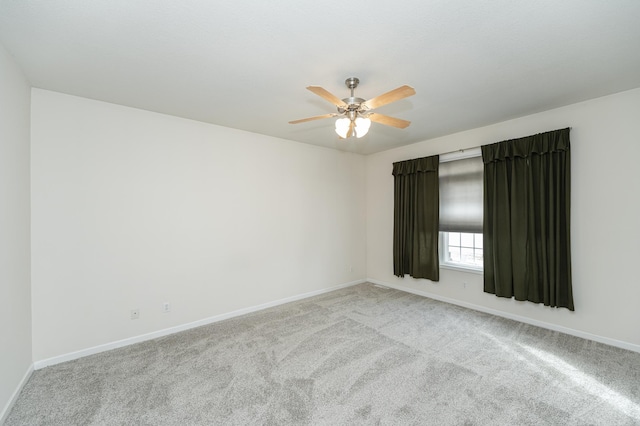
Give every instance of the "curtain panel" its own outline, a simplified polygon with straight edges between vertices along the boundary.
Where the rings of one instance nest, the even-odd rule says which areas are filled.
[[[564,307],[574,311],[572,290],[570,236],[570,151],[569,128],[481,146],[484,165],[484,291],[498,296],[530,301],[554,307]]]
[[[438,237],[439,228],[439,195],[438,178],[439,156],[432,156],[393,163],[394,189],[394,226],[393,253],[394,275],[401,277],[407,274],[415,278],[424,278],[434,281],[439,281]]]

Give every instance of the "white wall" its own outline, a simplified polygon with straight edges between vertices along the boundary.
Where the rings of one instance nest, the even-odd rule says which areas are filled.
[[[30,246],[29,161],[30,93],[30,84],[1,44],[0,46],[0,247],[0,423],[8,408],[14,394],[32,365],[31,340]]]
[[[34,360],[38,361],[253,306],[354,281],[365,279],[364,157],[217,126],[33,88],[32,95],[32,256]],[[140,319],[130,320],[130,309],[140,308]],[[161,313],[162,302],[171,303],[171,313]]]
[[[635,165],[640,151],[639,89],[365,157],[37,89],[32,90],[32,235],[33,359],[42,360],[233,311],[366,278],[463,304],[615,341],[640,350],[639,310],[640,288],[633,266],[640,255],[639,234],[640,201],[634,189],[640,182],[640,169]],[[565,127],[571,127],[573,168],[572,230],[575,312],[497,298],[482,292],[482,276],[443,269],[439,283],[392,276],[393,179],[390,165],[395,161],[446,152]],[[160,307],[165,300],[173,306],[170,314],[163,314]],[[141,318],[129,320],[129,311],[139,307]]]
[[[557,329],[569,329],[587,337],[602,337],[604,341],[640,351],[640,276],[638,270],[640,259],[640,108],[640,89],[629,91],[549,111],[368,156],[366,160],[367,250],[367,272],[369,279],[485,310],[495,310],[506,316],[518,317],[534,322],[547,324]],[[571,126],[572,159],[572,263],[575,312],[501,298],[483,293],[482,275],[442,269],[440,282],[394,277],[392,263],[393,209],[393,178],[391,174],[393,162],[468,148]]]

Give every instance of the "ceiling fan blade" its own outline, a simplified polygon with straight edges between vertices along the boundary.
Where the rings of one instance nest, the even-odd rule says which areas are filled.
[[[373,98],[362,103],[367,109],[374,109],[395,101],[411,96],[415,94],[415,89],[407,85],[405,85]]]
[[[309,117],[307,118],[290,121],[289,124],[296,124],[311,121],[327,118],[334,117],[338,115],[339,114],[331,113],[330,114],[326,114],[318,116]]]
[[[405,128],[407,127],[412,123],[409,121],[397,118],[376,113],[371,113],[368,117],[374,122],[381,124],[398,128]]]
[[[308,86],[307,89],[338,107],[343,107],[343,108],[347,106],[347,104],[336,96],[332,94],[323,88],[319,86]]]

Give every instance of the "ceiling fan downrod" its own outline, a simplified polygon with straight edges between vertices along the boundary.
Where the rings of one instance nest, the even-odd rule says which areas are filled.
[[[345,84],[351,91],[351,97],[355,96],[354,95],[354,89],[358,86],[359,82],[359,79],[355,77],[352,77],[345,80]]]
[[[338,107],[338,111],[341,115],[346,113],[353,121],[358,113],[362,113],[361,108],[361,104],[366,100],[354,96],[354,92],[355,88],[359,85],[359,79],[355,77],[351,77],[345,80],[345,84],[348,89],[350,89],[351,95],[350,97],[341,100],[348,105],[345,107]]]

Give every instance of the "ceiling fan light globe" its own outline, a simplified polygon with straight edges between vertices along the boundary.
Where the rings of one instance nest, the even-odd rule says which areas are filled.
[[[342,138],[346,138],[347,135],[349,130],[350,124],[350,119],[346,117],[344,117],[336,120],[335,130],[338,135]]]
[[[368,129],[364,130],[360,129],[357,127],[355,129],[355,133],[357,138],[360,138],[364,136],[368,133]]]
[[[358,117],[355,121],[355,131],[357,138],[360,138],[366,135],[371,125],[371,120],[368,118]]]

